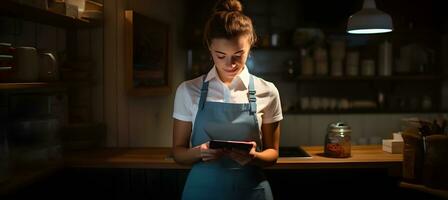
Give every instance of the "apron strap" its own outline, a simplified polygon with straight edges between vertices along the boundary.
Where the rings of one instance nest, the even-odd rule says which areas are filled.
[[[249,85],[248,92],[249,102],[250,110],[250,114],[256,114],[257,109],[256,102],[256,95],[255,97],[256,92],[254,88],[254,80],[252,75],[250,75]]]
[[[249,103],[250,109],[250,113],[251,115],[256,113],[257,109],[256,100],[256,95],[255,97],[256,92],[254,88],[254,80],[252,75],[250,75],[249,85],[248,92]],[[205,80],[206,76],[204,74],[203,78],[203,82],[201,90],[201,94],[199,104],[199,108],[202,110],[205,104],[208,92],[208,86],[209,82],[207,81],[206,83]]]
[[[205,82],[206,76],[205,74],[203,77],[203,82],[201,90],[201,94],[199,104],[199,109],[202,110],[205,104],[207,96],[208,91],[208,87],[209,81]]]

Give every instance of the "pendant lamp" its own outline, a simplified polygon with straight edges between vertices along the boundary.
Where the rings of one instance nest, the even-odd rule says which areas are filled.
[[[363,8],[349,17],[347,25],[347,32],[351,34],[366,34],[385,33],[393,31],[393,26],[391,17],[386,13],[377,9],[376,10],[376,5],[374,0],[364,0],[363,4]]]

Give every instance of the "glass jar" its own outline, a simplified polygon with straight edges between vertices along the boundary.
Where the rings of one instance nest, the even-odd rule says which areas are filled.
[[[350,157],[351,155],[351,130],[350,126],[347,125],[347,123],[341,122],[336,122],[328,125],[327,134],[326,134],[324,150],[324,154],[329,157],[342,158]]]

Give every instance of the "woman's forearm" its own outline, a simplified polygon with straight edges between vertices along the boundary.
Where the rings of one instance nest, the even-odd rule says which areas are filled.
[[[265,149],[264,151],[260,152],[255,152],[254,157],[254,159],[249,164],[265,167],[274,165],[277,161],[278,157],[278,151],[275,149],[271,148],[269,149]]]
[[[182,147],[178,146],[180,147],[173,147],[173,156],[175,161],[180,164],[187,165],[191,165],[201,160],[201,153],[200,148],[190,148]]]

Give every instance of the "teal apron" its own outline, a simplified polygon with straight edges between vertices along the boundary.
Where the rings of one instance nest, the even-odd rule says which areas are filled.
[[[221,200],[237,200],[241,199],[248,200],[255,200],[273,199],[271,189],[269,184],[265,177],[261,168],[256,166],[250,165],[242,166],[230,158],[224,156],[219,159],[213,161],[199,162],[194,165],[189,173],[183,192],[182,199],[187,200],[202,200],[206,199]],[[207,102],[208,82],[205,82],[205,77],[202,85],[201,94],[191,139],[192,146],[198,146],[210,140],[224,140],[255,141],[257,144],[257,151],[262,151],[262,143],[260,139],[259,129],[256,114],[256,99],[252,74],[250,77],[248,92],[249,103],[235,104],[216,102]]]

